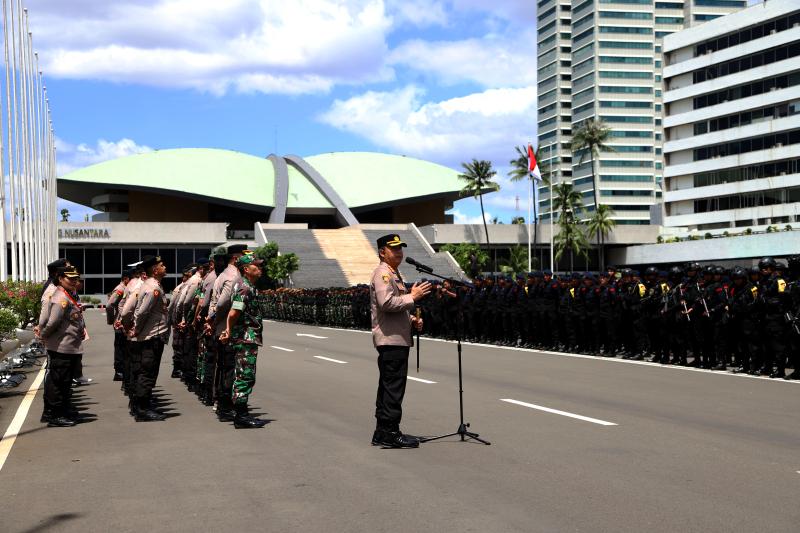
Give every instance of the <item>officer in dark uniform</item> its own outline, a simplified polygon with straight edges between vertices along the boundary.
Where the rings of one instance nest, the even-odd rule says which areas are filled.
[[[514,329],[516,333],[512,333],[513,337],[512,344],[516,346],[518,338],[521,345],[526,346],[530,341],[528,340],[530,328],[527,318],[528,298],[527,294],[526,275],[519,273],[515,275],[516,281],[514,289],[516,306],[514,312]]]
[[[634,280],[634,271],[623,268],[620,289],[622,305],[622,319],[624,323],[628,341],[626,343],[630,350],[630,354],[622,358],[638,361],[645,359],[645,337],[641,303],[646,291],[644,284]]]
[[[683,313],[684,309],[688,279],[684,277],[684,270],[676,265],[669,270],[669,280],[671,287],[668,296],[667,308],[665,312],[670,338],[670,344],[673,350],[673,356],[669,363],[678,366],[687,366],[687,351],[690,344],[689,333],[687,332],[690,316]]]
[[[483,330],[484,320],[483,316],[486,311],[486,293],[482,277],[476,277],[474,281],[474,287],[470,292],[470,327],[472,334],[472,342],[486,342],[486,335]]]
[[[763,315],[762,319],[764,335],[761,339],[765,349],[764,367],[754,375],[774,378],[785,377],[785,346],[786,326],[782,310],[783,302],[785,298],[786,280],[778,273],[773,271],[776,265],[775,260],[767,256],[758,263],[765,280],[765,290],[759,291],[762,301]]]
[[[553,272],[549,269],[543,270],[543,282],[541,292],[540,310],[544,327],[542,343],[545,348],[551,350],[555,350],[559,344],[559,319],[558,306],[560,298],[560,288],[558,282],[553,279]]]
[[[571,275],[559,275],[559,304],[558,308],[559,312],[559,332],[561,345],[557,350],[565,352],[571,352],[575,349],[572,344],[574,336],[572,320],[572,294],[570,291]]]
[[[707,288],[706,293],[709,320],[713,331],[713,345],[715,352],[716,363],[711,370],[727,370],[728,346],[728,325],[730,317],[727,308],[729,301],[728,286],[723,282],[724,268],[715,266],[712,271],[713,281]]]
[[[703,361],[705,337],[703,315],[704,311],[703,304],[705,283],[699,275],[701,266],[695,262],[689,262],[683,267],[688,278],[685,284],[684,301],[688,309],[681,313],[688,314],[687,333],[694,358],[687,366],[694,367],[710,367],[710,360],[707,353],[705,364]]]
[[[611,273],[604,271],[600,273],[600,283],[598,289],[599,302],[598,325],[598,330],[600,337],[600,342],[603,347],[603,351],[602,355],[606,357],[615,357],[618,349],[616,339],[618,317],[617,302],[617,289],[611,281]]]
[[[668,290],[666,283],[658,279],[659,270],[651,265],[645,272],[645,286],[646,292],[642,302],[642,306],[646,331],[650,342],[650,351],[655,355],[647,361],[661,363],[663,359],[669,360],[669,354],[664,337],[665,329],[663,325],[666,318],[663,312],[664,308],[664,298]]]
[[[584,298],[585,302],[585,315],[583,327],[584,343],[584,351],[591,355],[599,356],[599,340],[597,326],[598,326],[600,290],[597,278],[591,272],[584,272],[583,279],[586,289]]]
[[[747,373],[752,374],[763,366],[760,344],[758,338],[755,321],[756,304],[758,293],[757,288],[749,279],[749,273],[744,269],[740,267],[732,269],[731,275],[733,282],[730,292],[730,299],[725,309],[730,315],[730,331],[733,342],[738,352],[737,359],[741,364],[733,373]]]
[[[497,333],[495,327],[496,316],[498,308],[498,304],[499,284],[493,276],[486,279],[486,310],[484,314],[484,319],[483,330],[487,344],[494,344],[497,339]]]
[[[585,333],[583,330],[583,326],[586,319],[586,298],[587,286],[583,283],[581,274],[577,272],[573,272],[571,276],[569,292],[572,298],[570,303],[571,313],[568,329],[570,336],[570,343],[573,353],[587,354],[585,347]]]

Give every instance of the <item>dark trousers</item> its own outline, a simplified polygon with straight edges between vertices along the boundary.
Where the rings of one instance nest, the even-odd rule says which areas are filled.
[[[204,345],[206,350],[205,354],[204,373],[204,377],[203,382],[207,390],[210,391],[214,389],[214,378],[216,367],[216,344],[214,335],[204,337]]]
[[[54,351],[48,350],[49,360],[49,370],[50,376],[48,394],[48,401],[52,410],[62,412],[66,410],[69,404],[69,393],[79,354],[67,354]]]
[[[114,368],[116,373],[124,373],[125,367],[125,359],[126,341],[124,333],[120,330],[114,330]]]
[[[213,388],[214,392],[214,397],[218,399],[221,398],[223,389],[224,373],[225,344],[221,343],[217,335],[214,339],[214,355],[216,364],[215,365]]]
[[[784,371],[786,364],[785,343],[786,329],[782,317],[771,316],[765,319],[765,337],[762,338],[762,342],[766,347],[764,355],[765,363],[765,368],[772,369],[773,365],[780,371]]]
[[[617,341],[617,321],[615,316],[612,313],[610,316],[600,317],[598,327],[600,342],[603,346],[605,355],[616,354],[618,348]]]
[[[183,364],[183,337],[182,335],[176,326],[173,326],[173,343],[172,341],[173,355],[172,360],[174,368],[182,368]]]
[[[734,319],[731,324],[731,331],[738,352],[737,359],[744,368],[751,370],[759,369],[763,364],[762,352],[756,327],[753,321],[748,317],[743,319]]]
[[[473,338],[479,340],[483,338],[485,334],[482,329],[483,323],[483,310],[474,310],[470,312],[469,317],[470,331]]]
[[[135,397],[141,400],[147,398],[149,399],[158,377],[161,360],[164,348],[164,342],[160,339],[156,338],[152,338],[138,343],[139,359],[139,366],[140,368],[135,385]]]
[[[718,365],[723,365],[726,363],[726,359],[728,355],[728,345],[727,341],[728,337],[728,329],[727,325],[723,325],[721,319],[715,321],[713,325],[713,339],[715,351],[716,361]]]
[[[235,378],[236,360],[236,352],[232,341],[225,344],[218,342],[219,348],[217,354],[218,355],[216,367],[216,371],[219,377],[217,396],[220,405],[226,408],[232,408],[232,397],[233,383]]]
[[[128,345],[130,361],[130,382],[127,388],[129,396],[132,398],[136,396],[136,389],[138,380],[142,367],[142,360],[143,342],[129,341]]]
[[[392,424],[399,424],[402,417],[402,403],[406,388],[410,347],[402,346],[377,346],[379,355],[377,361],[380,374],[377,395],[375,417],[380,421]]]
[[[647,333],[650,343],[650,352],[654,354],[654,357],[659,358],[663,356],[668,356],[668,352],[665,349],[665,340],[662,336],[664,329],[663,324],[666,319],[660,318],[647,318],[646,321]]]
[[[545,309],[542,313],[544,328],[543,342],[549,347],[554,348],[559,344],[559,316],[556,309],[552,308],[553,309]]]
[[[184,340],[183,345],[183,370],[186,382],[191,383],[196,377],[198,348],[197,335],[191,330],[183,335]]]
[[[588,351],[591,353],[598,351],[597,323],[598,317],[595,315],[587,315],[583,320],[583,344],[584,350]]]

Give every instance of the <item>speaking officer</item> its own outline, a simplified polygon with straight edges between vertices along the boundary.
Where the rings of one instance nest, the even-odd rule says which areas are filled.
[[[417,448],[419,440],[408,438],[400,432],[399,427],[402,415],[402,402],[406,388],[409,351],[413,345],[412,326],[419,330],[422,326],[422,321],[411,316],[410,312],[415,306],[414,302],[425,296],[431,288],[429,283],[416,284],[408,291],[398,270],[403,258],[403,247],[408,246],[395,235],[387,235],[376,240],[381,263],[373,273],[370,285],[370,303],[372,314],[372,327],[373,343],[379,353],[377,361],[380,373],[375,412],[377,423],[372,440],[372,445],[381,445],[385,448]]]
[[[49,300],[49,309],[46,323],[40,325],[40,337],[48,352],[50,368],[50,377],[48,397],[51,413],[47,427],[70,427],[76,425],[77,411],[69,409],[69,393],[76,365],[83,352],[83,341],[86,337],[85,325],[81,309],[70,293],[75,291],[79,275],[75,267],[59,267],[57,273],[59,285]]]
[[[166,269],[160,257],[145,256],[141,266],[148,279],[139,287],[138,302],[134,315],[132,330],[131,343],[137,345],[135,350],[140,356],[140,368],[133,387],[136,409],[135,421],[163,421],[165,416],[151,409],[152,390],[157,380],[163,351],[170,334],[170,324],[166,296],[160,283],[166,273]]]
[[[258,347],[262,345],[262,334],[263,328],[261,310],[258,300],[258,292],[255,288],[255,284],[262,274],[262,262],[251,254],[241,257],[237,262],[237,268],[243,277],[234,283],[232,290],[232,301],[231,310],[227,317],[226,328],[219,340],[224,344],[230,344],[234,350],[235,358],[235,368],[232,389],[232,399],[235,409],[234,428],[262,428],[267,422],[248,416],[248,401],[254,385],[256,376],[256,361],[258,353]]]

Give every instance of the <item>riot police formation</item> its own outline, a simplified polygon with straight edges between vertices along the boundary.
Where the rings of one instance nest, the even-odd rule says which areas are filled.
[[[423,337],[447,340],[461,339],[472,343],[553,351],[707,369],[775,378],[800,379],[796,366],[800,348],[800,329],[797,318],[800,312],[800,255],[788,258],[787,265],[765,256],[756,266],[727,268],[690,262],[664,270],[651,266],[642,273],[633,269],[610,266],[598,274],[587,272],[555,275],[549,269],[510,276],[476,277],[470,286],[458,288],[446,281],[430,280],[433,290],[419,301],[420,316],[424,318]],[[348,287],[268,290],[261,298],[265,319],[365,330],[370,328],[368,285]],[[786,368],[796,369],[787,375]]]

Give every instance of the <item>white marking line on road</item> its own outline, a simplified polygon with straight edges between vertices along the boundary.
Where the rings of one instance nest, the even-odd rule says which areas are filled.
[[[296,333],[297,336],[314,338],[319,339],[326,339],[329,337],[315,336],[317,335],[306,334]]]
[[[273,348],[284,351],[293,352],[294,350],[289,349],[280,347],[278,346],[270,346]]]
[[[501,399],[501,401],[507,402],[519,405],[544,411],[590,422],[606,426],[616,426],[617,424],[579,415],[531,404],[510,399]]]
[[[328,361],[341,364],[345,364],[348,362],[333,359],[320,356],[313,356],[316,358],[322,359]]]
[[[22,401],[14,418],[5,434],[0,442],[0,470],[1,470],[7,458],[16,439],[38,390],[44,378],[46,367],[47,366],[43,364],[34,381]]]
[[[426,380],[409,376],[407,376],[407,379],[420,382],[429,384],[433,384],[437,383],[437,382]]]

